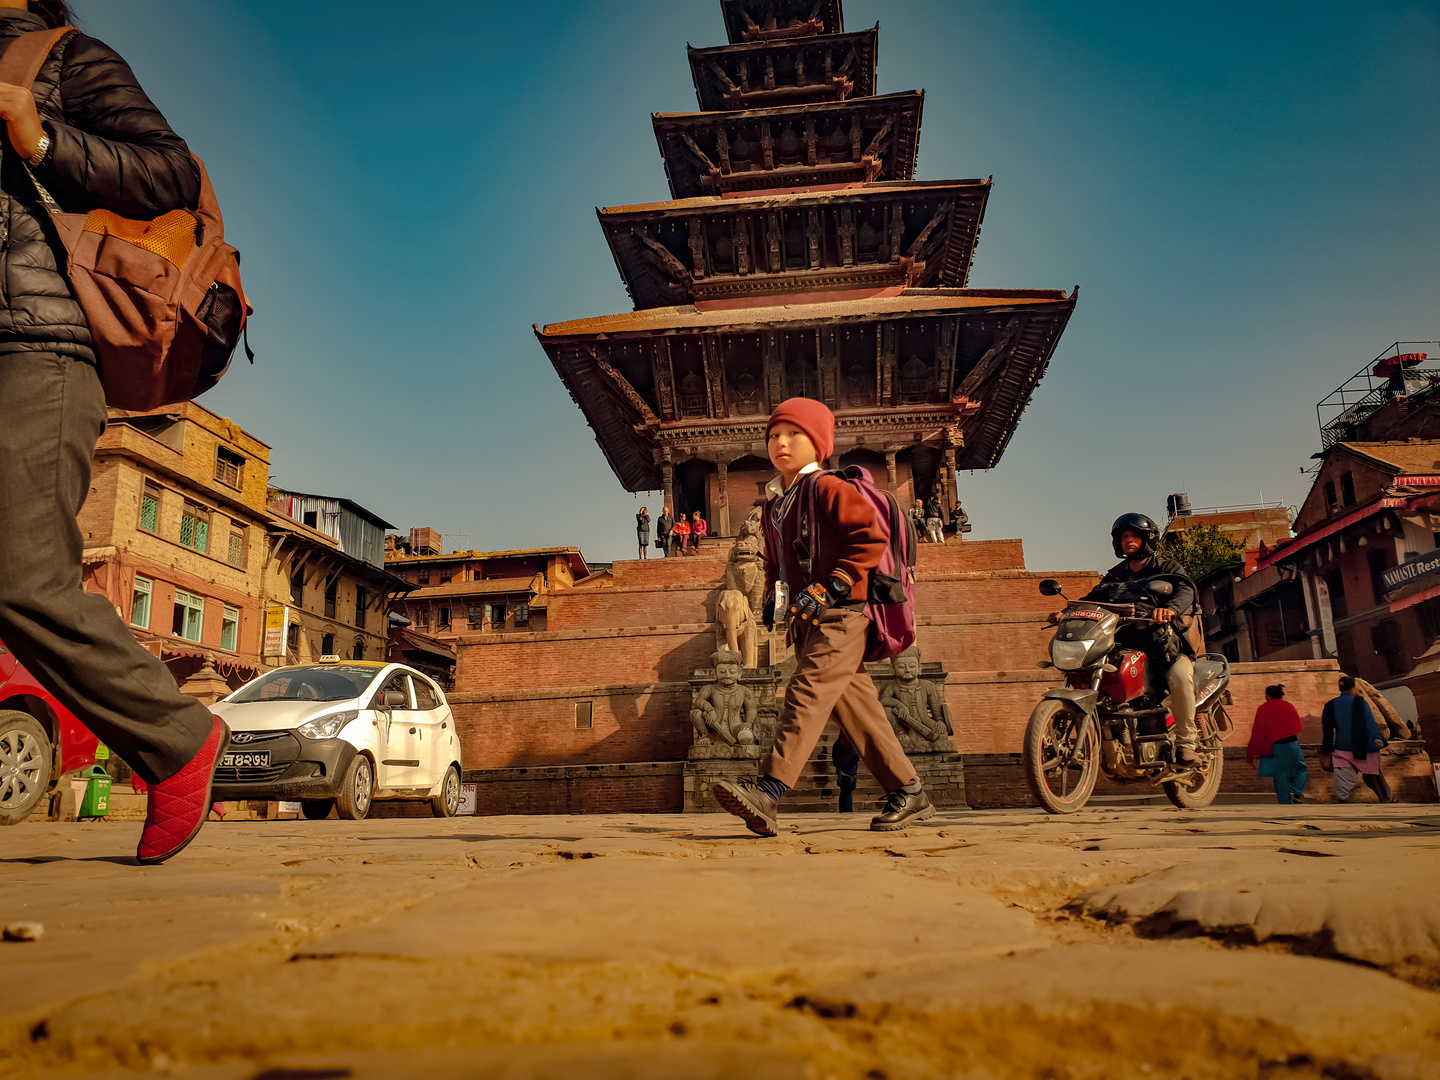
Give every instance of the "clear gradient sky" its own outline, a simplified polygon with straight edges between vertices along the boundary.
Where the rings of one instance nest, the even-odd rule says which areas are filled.
[[[926,89],[917,178],[995,177],[972,286],[1081,289],[1078,308],[1005,456],[991,473],[960,474],[974,538],[1023,537],[1032,570],[1108,566],[1108,523],[1127,509],[1162,515],[1167,493],[1186,490],[1195,506],[1303,498],[1317,437],[1314,404],[1395,339],[1440,339],[1440,2],[1151,4],[845,0],[848,28],[880,24],[879,91]],[[578,543],[593,560],[634,557],[633,511],[660,500],[623,492],[532,333],[531,325],[630,309],[592,208],[669,198],[648,114],[696,108],[683,46],[724,42],[718,0],[397,3],[372,0],[74,0],[84,28],[121,51],[173,125],[208,164],[255,306],[255,367],[240,362],[202,402],[272,444],[276,484],[352,498],[400,526],[436,526],[452,545],[492,549]]]

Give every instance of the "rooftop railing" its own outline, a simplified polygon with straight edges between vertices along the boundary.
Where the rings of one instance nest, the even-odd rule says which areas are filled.
[[[1358,426],[1386,404],[1394,399],[1432,392],[1440,383],[1440,341],[1396,341],[1317,404],[1317,419],[1320,429],[1323,450],[1328,450],[1337,443],[1352,439]]]

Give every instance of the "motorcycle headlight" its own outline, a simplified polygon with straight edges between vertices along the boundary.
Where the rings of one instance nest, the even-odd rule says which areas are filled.
[[[299,733],[309,738],[317,739],[334,737],[349,723],[358,718],[359,713],[356,709],[337,713],[328,714],[311,720],[298,728]]]
[[[1056,668],[1063,671],[1074,671],[1083,667],[1088,649],[1088,642],[1082,641],[1052,641],[1050,646],[1051,660]]]

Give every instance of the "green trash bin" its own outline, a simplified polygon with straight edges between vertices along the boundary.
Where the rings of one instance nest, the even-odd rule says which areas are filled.
[[[77,778],[88,780],[84,796],[78,809],[77,818],[102,818],[108,814],[108,804],[112,783],[112,779],[103,767],[97,764],[76,773]]]

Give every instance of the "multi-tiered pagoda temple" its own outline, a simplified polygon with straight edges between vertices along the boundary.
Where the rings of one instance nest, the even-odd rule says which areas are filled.
[[[764,446],[765,418],[778,401],[798,394],[823,400],[837,415],[836,453],[841,463],[860,463],[904,498],[939,496],[947,509],[956,505],[955,472],[995,466],[1047,365],[1074,305],[1074,295],[1053,290],[968,289],[972,258],[991,186],[988,180],[915,181],[923,91],[876,94],[877,28],[847,34],[839,0],[721,0],[729,45],[688,50],[700,112],[655,114],[652,119],[673,200],[599,210],[600,223],[635,307],[634,312],[546,325],[536,333],[626,490],[662,490],[671,510],[703,512],[718,535],[733,535],[773,473]]]

